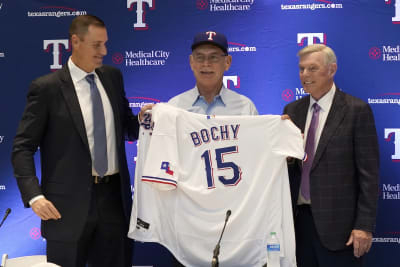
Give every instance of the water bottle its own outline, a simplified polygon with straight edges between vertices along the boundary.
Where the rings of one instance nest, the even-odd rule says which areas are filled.
[[[280,244],[279,240],[276,235],[276,232],[271,232],[269,237],[267,240],[267,266],[270,267],[280,267]]]

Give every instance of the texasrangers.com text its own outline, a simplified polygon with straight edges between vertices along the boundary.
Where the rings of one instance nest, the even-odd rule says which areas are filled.
[[[318,4],[312,3],[314,4],[304,4],[290,5],[286,5],[282,4],[281,6],[281,10],[306,10],[327,9],[343,8],[343,5],[341,4]]]
[[[52,11],[34,12],[30,12],[28,11],[27,13],[28,17],[55,17],[60,18],[58,17],[75,16],[85,15],[88,13],[85,11]]]

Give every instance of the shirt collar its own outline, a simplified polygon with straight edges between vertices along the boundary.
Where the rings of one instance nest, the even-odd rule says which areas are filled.
[[[219,94],[215,96],[212,103],[215,102],[219,101],[225,106],[224,98],[225,100],[227,96],[227,90],[228,90],[223,84],[222,86]],[[195,106],[201,98],[204,102],[206,102],[207,103],[204,98],[204,97],[200,95],[199,91],[196,85],[193,91],[193,96],[192,94],[193,99],[192,106]]]
[[[93,71],[89,73],[88,73],[81,69],[72,61],[71,56],[68,61],[68,66],[70,73],[72,79],[74,83],[77,83],[86,78],[87,75],[92,74],[94,74],[96,78],[97,76],[97,74]]]
[[[318,103],[318,104],[323,111],[327,111],[330,107],[333,101],[334,96],[336,89],[336,87],[334,83],[333,84],[330,90],[321,98],[317,101],[312,97],[310,95],[310,104],[309,109],[311,109],[314,103]]]

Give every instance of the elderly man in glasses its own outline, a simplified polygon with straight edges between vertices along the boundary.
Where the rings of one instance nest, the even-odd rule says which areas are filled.
[[[190,65],[196,80],[196,85],[195,87],[176,96],[170,99],[168,103],[192,112],[210,115],[258,115],[258,111],[252,101],[246,97],[226,88],[223,84],[223,76],[225,71],[229,70],[232,62],[232,58],[228,53],[228,43],[226,37],[220,33],[212,31],[200,32],[195,36],[191,47],[192,53],[189,58],[190,60]]]
[[[223,76],[225,71],[229,70],[232,62],[232,58],[228,53],[228,43],[226,38],[223,34],[212,31],[200,32],[195,36],[191,47],[192,53],[189,58],[191,68],[194,74],[196,81],[195,87],[176,96],[170,99],[168,103],[191,112],[210,115],[258,115],[258,112],[253,102],[247,97],[226,88],[223,83]],[[173,257],[173,266],[177,267],[182,265]]]

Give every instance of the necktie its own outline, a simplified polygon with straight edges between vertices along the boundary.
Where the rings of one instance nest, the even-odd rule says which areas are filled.
[[[97,86],[94,79],[94,74],[90,74],[86,76],[86,79],[90,85],[91,98],[92,102],[93,122],[93,126],[94,152],[93,150],[94,157],[93,161],[94,163],[94,167],[99,176],[103,177],[107,171],[108,167],[107,152],[107,143],[105,123],[104,111],[102,102],[100,94]]]
[[[306,201],[310,200],[310,172],[314,158],[315,150],[315,145],[316,141],[315,136],[318,125],[320,107],[317,103],[313,103],[313,110],[312,119],[309,128],[306,142],[305,151],[307,155],[307,160],[303,164],[301,179],[301,194]]]

